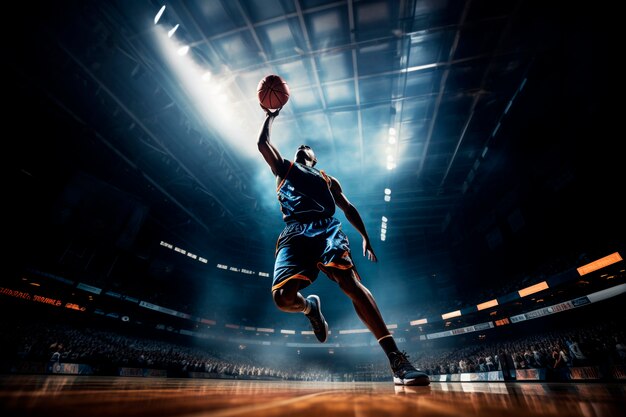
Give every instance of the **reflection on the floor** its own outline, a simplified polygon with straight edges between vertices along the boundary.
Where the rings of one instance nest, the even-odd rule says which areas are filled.
[[[186,416],[236,416],[253,415],[257,417],[282,416],[312,416],[321,417],[346,416],[392,416],[403,415],[440,416],[567,416],[596,417],[621,416],[626,405],[626,384],[597,384],[564,383],[558,384],[521,383],[434,383],[426,387],[395,386],[391,383],[321,383],[282,381],[255,381],[69,376],[0,376],[0,409],[2,415],[77,416]]]

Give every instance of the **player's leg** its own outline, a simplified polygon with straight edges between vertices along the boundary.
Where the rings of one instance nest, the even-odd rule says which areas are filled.
[[[390,334],[373,296],[369,290],[361,283],[355,268],[345,269],[328,268],[328,272],[333,280],[338,284],[340,288],[351,300],[358,316],[378,340]]]
[[[295,313],[298,312],[303,312],[308,303],[299,291],[302,287],[303,281],[296,279],[287,281],[282,287],[273,290],[272,293],[273,300],[277,307],[282,311]]]
[[[328,325],[321,312],[321,303],[318,295],[309,295],[305,299],[299,291],[314,282],[320,272],[316,266],[317,258],[314,253],[315,247],[311,245],[308,237],[301,238],[297,236],[288,236],[279,241],[279,249],[276,257],[272,290],[273,299],[278,308],[287,312],[303,312],[310,322],[315,335],[320,342],[325,342],[328,334]]]
[[[327,268],[327,273],[336,281],[343,292],[352,300],[356,313],[376,338],[388,357],[393,374],[394,383],[398,385],[428,385],[430,381],[428,375],[418,370],[413,366],[404,352],[400,352],[393,337],[388,330],[373,296],[369,290],[362,284],[356,271],[353,267],[348,269]]]
[[[305,298],[299,291],[303,285],[304,281],[298,280],[289,280],[281,287],[272,291],[273,300],[278,308],[286,312],[297,313],[299,312],[304,313],[311,323],[313,331],[317,339],[322,343],[326,341],[328,334],[328,325],[321,311],[321,303],[318,295],[311,295]]]

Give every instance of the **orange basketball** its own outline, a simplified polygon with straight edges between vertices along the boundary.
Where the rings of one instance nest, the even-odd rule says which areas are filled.
[[[257,96],[260,104],[269,109],[277,109],[283,107],[289,99],[290,91],[287,83],[278,75],[271,74],[264,77],[259,83],[257,89]]]

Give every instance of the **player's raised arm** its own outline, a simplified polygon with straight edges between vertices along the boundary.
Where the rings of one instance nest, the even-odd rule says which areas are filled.
[[[278,150],[270,141],[271,129],[274,119],[278,116],[280,109],[275,110],[273,112],[261,105],[266,114],[266,117],[261,128],[257,142],[258,148],[267,163],[270,167],[274,175],[278,176],[282,176],[285,170],[287,163]]]
[[[371,245],[370,239],[368,235],[363,221],[358,211],[354,205],[348,201],[337,179],[331,177],[331,185],[330,189],[333,196],[338,207],[342,209],[344,212],[348,221],[352,224],[361,235],[363,239],[363,256],[366,256],[371,262],[377,262],[377,258]]]

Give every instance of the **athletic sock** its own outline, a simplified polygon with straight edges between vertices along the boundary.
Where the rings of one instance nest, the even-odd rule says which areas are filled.
[[[304,300],[305,304],[304,308],[302,312],[303,314],[307,315],[310,313],[311,309],[311,302],[308,300],[306,299]]]
[[[389,355],[390,353],[399,351],[394,339],[393,339],[392,335],[389,334],[378,339],[378,341],[380,345],[386,354]]]

